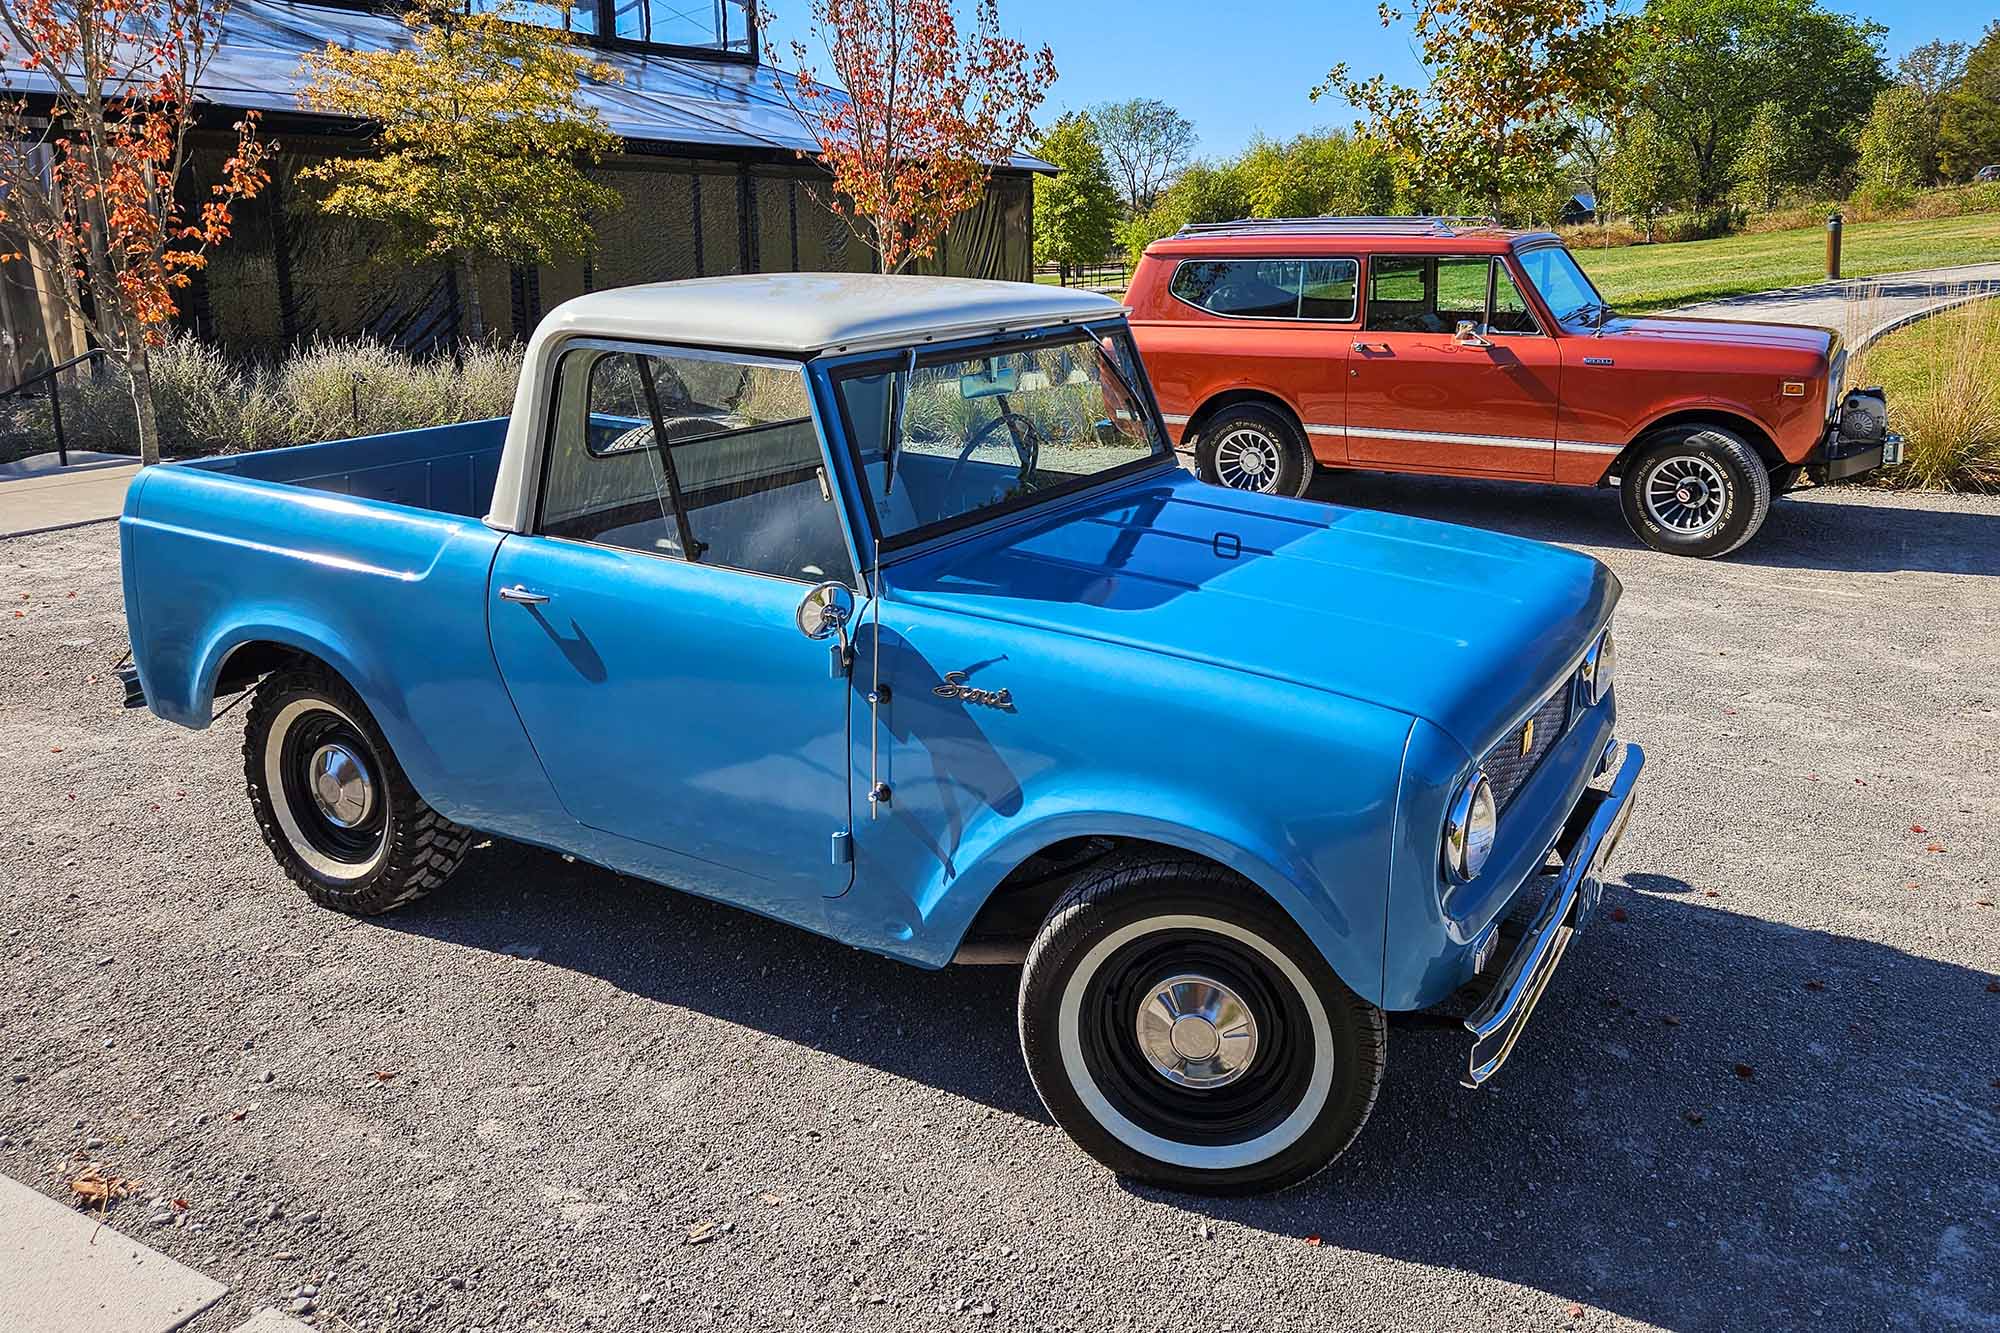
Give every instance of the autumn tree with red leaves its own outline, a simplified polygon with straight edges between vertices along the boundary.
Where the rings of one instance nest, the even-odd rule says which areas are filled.
[[[1036,52],[1000,31],[996,0],[978,0],[968,29],[962,30],[951,0],[812,0],[810,30],[832,70],[822,77],[804,41],[791,43],[794,68],[779,84],[818,145],[820,161],[832,174],[833,202],[877,255],[880,272],[893,273],[934,254],[952,220],[981,201],[993,166],[1004,164],[1034,133],[1032,117],[1056,76],[1052,52],[1046,45]],[[773,20],[767,10],[760,19],[768,31]]]
[[[6,238],[6,267],[28,266],[128,372],[143,464],[159,461],[159,440],[149,350],[164,341],[180,293],[230,231],[232,208],[264,186],[267,147],[257,139],[253,112],[231,126],[236,141],[205,196],[192,209],[178,191],[189,163],[196,118],[196,86],[218,47],[222,6],[214,0],[0,0],[0,50],[25,73],[25,88],[9,87],[0,99],[0,237]]]

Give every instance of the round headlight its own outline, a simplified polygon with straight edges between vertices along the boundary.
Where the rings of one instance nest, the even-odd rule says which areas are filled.
[[[1586,704],[1594,706],[1608,696],[1614,683],[1616,662],[1615,643],[1612,631],[1607,629],[1586,654],[1581,669]]]
[[[1477,877],[1492,852],[1497,830],[1497,811],[1490,782],[1483,772],[1475,772],[1460,789],[1448,810],[1443,843],[1443,863],[1447,874],[1457,882],[1468,882]]]

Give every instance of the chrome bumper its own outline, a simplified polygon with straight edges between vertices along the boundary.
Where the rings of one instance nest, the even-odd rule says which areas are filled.
[[[1615,849],[1630,816],[1634,791],[1645,760],[1640,746],[1629,743],[1607,786],[1587,788],[1554,846],[1564,865],[1515,951],[1503,967],[1490,994],[1464,1023],[1473,1036],[1465,1087],[1477,1087],[1493,1075],[1507,1059],[1561,959],[1571,937],[1595,911],[1602,897],[1602,870]]]

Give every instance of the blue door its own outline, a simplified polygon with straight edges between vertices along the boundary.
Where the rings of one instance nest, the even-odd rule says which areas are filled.
[[[795,609],[808,584],[634,551],[534,536],[509,536],[499,550],[489,582],[491,641],[500,672],[549,778],[570,815],[590,828],[663,848],[711,870],[695,887],[783,917],[816,913],[820,896],[845,891],[853,868],[831,859],[832,834],[848,827],[847,713],[851,690],[831,669],[829,644],[805,639],[794,624]]]
[[[820,580],[853,581],[852,550],[826,475],[824,454],[799,364],[708,352],[580,341],[560,359],[534,533],[511,535],[500,544],[489,579],[488,618],[494,655],[518,714],[564,807],[581,825],[671,854],[641,858],[615,847],[603,859],[648,867],[646,874],[783,917],[819,924],[822,898],[847,890],[853,866],[832,851],[849,826],[848,732],[851,685],[832,665],[830,644],[804,638],[794,620],[801,597]]]

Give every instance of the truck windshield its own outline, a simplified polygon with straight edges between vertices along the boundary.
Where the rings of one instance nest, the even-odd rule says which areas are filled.
[[[1609,312],[1608,306],[1570,253],[1558,244],[1518,252],[1517,258],[1525,274],[1539,291],[1547,307],[1566,328],[1588,330],[1596,328]]]
[[[1136,355],[1127,332],[1073,329],[1035,338],[909,358],[909,353],[850,369],[837,380],[844,421],[885,545],[903,544],[979,515],[1014,509],[1067,493],[1166,456],[1167,445],[1148,399],[1137,388]]]

